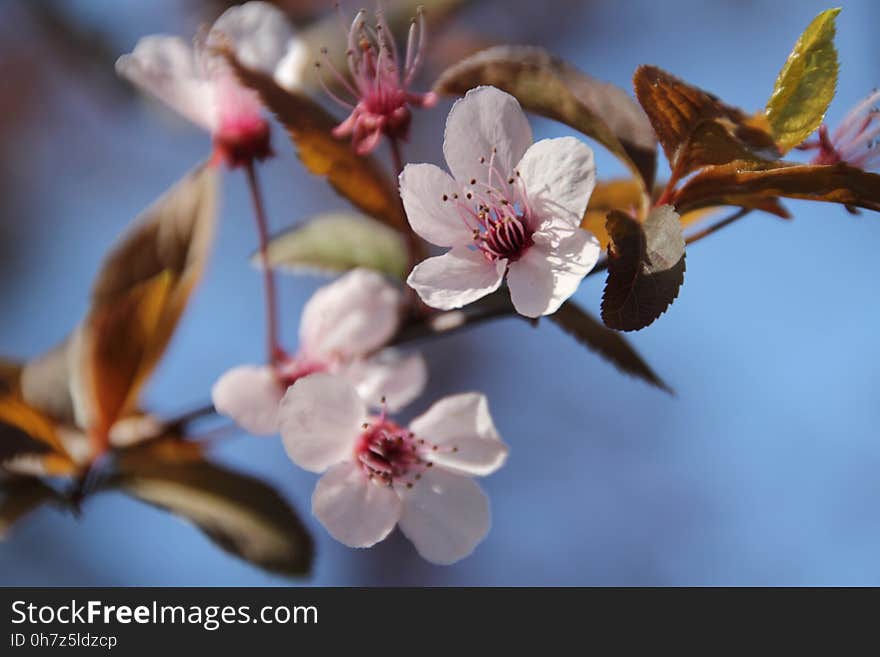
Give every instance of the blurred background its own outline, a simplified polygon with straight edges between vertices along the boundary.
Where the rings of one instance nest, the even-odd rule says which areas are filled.
[[[674,398],[622,375],[546,321],[536,328],[507,319],[425,345],[432,376],[430,388],[408,414],[420,413],[436,396],[471,389],[486,391],[498,427],[512,450],[507,466],[483,483],[492,500],[493,530],[472,556],[449,568],[427,565],[399,533],[370,551],[350,550],[334,541],[308,513],[315,476],[292,466],[277,439],[238,438],[222,444],[217,458],[273,483],[298,509],[317,540],[314,575],[301,581],[273,577],[219,551],[189,524],[120,495],[100,495],[88,501],[81,519],[46,508],[27,518],[0,547],[1,585],[880,585],[880,340],[876,282],[880,273],[880,217],[869,212],[852,217],[841,206],[785,201],[795,218],[791,223],[757,213],[689,249],[685,287],[668,313],[631,341],[676,391]],[[135,215],[210,151],[209,137],[116,79],[112,62],[146,33],[190,34],[216,17],[226,3],[214,0],[5,0],[0,7],[0,73],[5,81],[0,104],[0,354],[20,358],[35,356],[60,341],[86,310],[88,288],[104,253]],[[751,111],[763,106],[795,38],[828,1],[604,2],[487,0],[470,4],[431,34],[434,50],[422,88],[449,62],[493,42],[542,44],[590,74],[628,88],[636,65],[654,63]],[[261,280],[246,260],[256,243],[243,175],[235,171],[224,176],[220,229],[211,265],[145,398],[150,410],[169,416],[206,402],[215,377],[234,364],[259,361],[263,354]],[[844,3],[838,20],[839,86],[828,117],[832,125],[880,82],[880,3],[864,0]],[[261,168],[271,223],[277,229],[322,211],[349,207],[325,185],[303,171],[283,133],[275,129],[276,158]],[[442,129],[449,101],[417,115],[408,160],[440,162]],[[281,302],[287,343],[294,346],[300,308],[322,279],[282,277]],[[281,2],[298,22],[327,12],[329,1]],[[580,287],[575,299],[598,312],[603,277],[596,276]],[[620,164],[596,147],[600,178],[624,175]],[[536,119],[536,138],[571,134],[564,126]]]

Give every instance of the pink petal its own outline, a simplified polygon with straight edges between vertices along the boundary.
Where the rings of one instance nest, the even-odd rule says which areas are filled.
[[[537,231],[533,236],[535,242],[519,260],[510,264],[507,280],[512,302],[518,313],[528,317],[537,317],[554,313],[563,302],[575,292],[584,276],[594,267],[601,253],[599,242],[593,235],[579,228],[574,229]]]
[[[510,176],[532,142],[532,130],[525,115],[514,97],[494,87],[480,86],[467,92],[464,98],[457,101],[448,115],[443,147],[445,158],[450,170],[457,181],[467,183],[472,179],[487,182],[488,174],[488,162],[495,150],[493,162],[502,177]],[[485,158],[486,163],[481,165],[480,158]]]
[[[216,129],[218,121],[215,111],[213,86],[198,62],[192,46],[181,38],[163,35],[154,35],[141,39],[131,54],[121,56],[116,63],[117,73],[152,95],[195,124],[210,132]]]
[[[488,261],[480,252],[463,247],[455,247],[444,255],[428,258],[414,267],[407,280],[407,284],[415,290],[426,304],[432,307],[444,310],[459,308],[497,290],[501,283],[507,260]]]
[[[338,376],[322,373],[317,373],[299,379],[288,389],[281,402],[279,413],[279,424],[282,441],[288,455],[298,466],[313,472],[322,472],[330,466],[345,460],[351,456],[362,425],[367,418],[367,408],[350,382]]]
[[[593,152],[586,144],[572,137],[540,140],[528,149],[517,167],[526,190],[530,209],[537,217],[551,217],[560,219],[573,228],[579,227],[596,182],[596,174]]]
[[[376,408],[380,407],[384,396],[389,411],[396,412],[402,409],[422,393],[427,382],[427,367],[421,354],[404,354],[394,349],[384,349],[378,354],[366,360],[355,361],[339,372],[355,385],[360,396],[371,406]]]
[[[273,435],[278,432],[278,411],[283,392],[282,388],[270,367],[245,365],[233,368],[221,376],[211,389],[212,400],[217,412],[231,418],[243,429],[250,434],[264,436]]]
[[[453,563],[469,555],[487,534],[490,526],[489,502],[482,490],[472,479],[438,468],[432,468],[427,470],[411,489],[397,487],[403,502],[403,508],[399,523],[401,531],[412,541],[420,555],[430,562],[444,565]]]
[[[500,439],[490,414],[486,397],[478,393],[466,393],[447,397],[436,402],[423,414],[413,420],[409,427],[417,437],[441,448],[431,453],[431,457],[435,464],[450,468],[465,474],[483,476],[490,474],[502,466],[507,456],[508,448]]]
[[[371,482],[359,466],[351,460],[332,466],[318,481],[312,497],[312,512],[334,538],[349,547],[358,548],[370,547],[385,538],[393,529],[399,518],[401,510],[400,498],[391,486]]]
[[[399,326],[402,297],[401,291],[375,272],[357,268],[318,290],[305,305],[300,322],[300,349],[311,358],[332,357],[353,358],[370,352],[383,346],[394,334]]]
[[[446,172],[432,164],[407,164],[399,178],[401,198],[411,227],[418,234],[427,241],[439,246],[457,246],[467,244],[472,240],[472,232],[457,209],[455,196],[459,193],[460,187]]]

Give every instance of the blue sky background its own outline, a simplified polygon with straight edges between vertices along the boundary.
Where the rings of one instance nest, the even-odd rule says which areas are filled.
[[[678,394],[673,398],[620,374],[545,320],[537,329],[509,319],[427,345],[433,383],[409,414],[419,413],[437,396],[472,389],[486,391],[497,424],[512,451],[506,468],[482,483],[492,498],[493,530],[473,556],[449,568],[427,565],[399,533],[370,551],[349,550],[333,541],[307,511],[315,476],[293,467],[276,439],[240,438],[223,444],[217,458],[272,482],[298,507],[317,540],[314,576],[302,581],[274,578],[222,553],[184,522],[123,497],[109,494],[89,501],[81,520],[47,509],[26,520],[0,549],[0,585],[355,585],[380,584],[479,585],[880,584],[880,441],[878,303],[880,216],[867,212],[855,218],[838,206],[792,202],[793,222],[756,214],[689,249],[685,286],[667,315],[630,339]],[[0,223],[13,248],[3,248],[0,352],[21,357],[35,356],[62,338],[85,311],[87,291],[101,256],[131,218],[208,152],[208,137],[150,104],[112,104],[58,76],[53,102],[40,109],[39,127],[3,144],[20,158],[6,181],[27,197],[26,213],[3,216]],[[587,72],[628,88],[636,65],[654,63],[747,109],[763,107],[779,69],[798,34],[826,3],[790,0],[769,2],[651,2],[541,3],[543,43]],[[255,241],[242,175],[225,175],[220,229],[211,266],[146,397],[150,408],[169,415],[204,401],[215,378],[233,364],[258,361],[263,353],[260,278],[246,263]],[[879,4],[867,0],[844,3],[837,29],[841,71],[831,124],[880,82]],[[302,170],[281,132],[275,132],[278,157],[261,170],[274,227],[347,204]],[[84,19],[112,28],[123,49],[151,30],[189,33],[194,18],[163,2],[75,2]],[[464,28],[485,27],[497,41],[525,41],[523,28],[540,13],[532,4],[504,2],[478,11]],[[417,140],[407,149],[410,161],[440,161],[440,141],[448,103],[416,117]],[[299,310],[321,279],[284,278],[281,297],[287,342],[294,345]],[[575,299],[598,313],[602,276],[582,284]],[[597,147],[600,178],[622,174],[621,166]],[[537,120],[536,138],[571,134],[559,124]],[[521,25],[515,39],[504,32],[510,23]]]

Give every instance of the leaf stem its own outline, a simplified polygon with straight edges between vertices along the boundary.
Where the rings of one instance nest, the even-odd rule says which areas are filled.
[[[270,365],[274,365],[279,359],[284,357],[285,353],[278,340],[278,322],[277,299],[274,270],[270,267],[268,254],[269,234],[265,211],[253,161],[246,162],[244,167],[247,176],[258,234],[260,259],[262,265],[265,301],[266,317],[267,358]]]

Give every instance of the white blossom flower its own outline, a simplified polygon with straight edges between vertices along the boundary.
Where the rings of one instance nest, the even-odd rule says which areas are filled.
[[[515,97],[485,85],[471,90],[453,106],[446,121],[444,155],[452,176],[432,164],[407,165],[400,177],[400,191],[410,225],[416,233],[437,246],[452,248],[445,254],[425,260],[414,268],[407,281],[427,305],[444,310],[462,307],[498,289],[505,275],[513,304],[519,313],[532,318],[553,313],[576,290],[581,280],[593,268],[600,254],[599,240],[579,227],[596,180],[593,153],[585,144],[571,137],[543,140],[533,143],[531,128]]]
[[[230,8],[217,19],[205,38],[191,44],[177,36],[155,35],[142,38],[131,53],[120,57],[116,64],[117,72],[197,125],[211,133],[217,154],[233,167],[254,159],[262,159],[270,155],[269,127],[256,93],[239,85],[225,60],[210,50],[223,42],[229,44],[244,65],[273,75],[278,83],[288,88],[298,87],[307,64],[308,55],[304,44],[294,36],[284,14],[270,3],[254,1]]]
[[[333,372],[345,377],[355,386],[358,393],[373,407],[381,406],[383,398],[388,407],[398,411],[422,392],[427,380],[426,364],[420,354],[405,355],[393,348],[382,348],[398,330],[403,299],[401,291],[374,272],[357,268],[318,290],[305,305],[300,321],[298,353],[273,366],[241,365],[233,368],[221,376],[212,388],[212,400],[217,411],[233,419],[246,431],[255,435],[272,435],[278,432],[278,407],[286,388],[301,378],[319,372]]]
[[[473,392],[443,398],[404,428],[389,419],[384,411],[379,416],[368,416],[366,405],[351,384],[341,377],[328,374],[316,374],[298,381],[285,393],[280,412],[280,430],[285,449],[294,463],[307,470],[322,474],[312,496],[312,511],[333,537],[350,547],[369,547],[384,539],[397,524],[427,561],[447,565],[468,556],[487,533],[490,525],[489,500],[471,477],[490,475],[503,465],[508,451],[495,429],[485,396]]]

